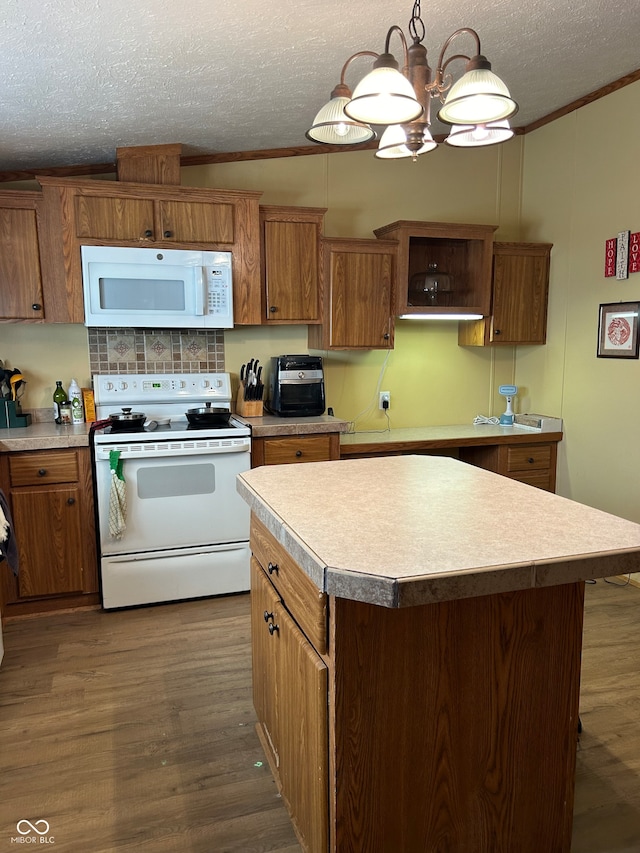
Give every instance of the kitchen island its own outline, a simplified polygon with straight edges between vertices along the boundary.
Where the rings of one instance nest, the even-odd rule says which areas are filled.
[[[252,508],[252,623],[254,695],[260,739],[304,849],[316,853],[425,853],[561,853],[570,851],[578,711],[584,580],[637,570],[640,565],[640,526],[447,457],[396,456],[255,469],[238,477],[238,488]]]

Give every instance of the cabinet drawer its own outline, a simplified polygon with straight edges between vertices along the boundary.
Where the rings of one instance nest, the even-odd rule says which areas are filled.
[[[60,452],[29,454],[10,454],[8,459],[11,485],[15,487],[57,483],[68,483],[77,482],[79,478],[78,458],[76,453],[67,450]]]
[[[313,645],[321,655],[327,651],[327,595],[318,589],[260,521],[252,515],[251,526],[251,548],[254,555],[268,576],[289,612]]]
[[[527,445],[507,448],[506,472],[507,474],[535,469],[549,469],[552,463],[552,453],[551,446],[547,444],[540,444],[538,445]]]
[[[520,472],[508,475],[510,478],[541,489],[549,491],[554,491],[552,480],[551,470],[546,469],[541,469],[528,472]]]
[[[305,462],[326,461],[331,460],[330,438],[328,434],[324,434],[308,437],[270,438],[264,440],[264,464],[281,464]]]

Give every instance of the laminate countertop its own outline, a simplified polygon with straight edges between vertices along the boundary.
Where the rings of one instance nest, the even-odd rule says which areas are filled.
[[[448,457],[408,455],[260,467],[239,475],[236,486],[253,511],[320,590],[335,596],[390,607],[402,607],[566,583],[640,571],[640,525]]]
[[[52,421],[33,423],[26,427],[4,429],[0,430],[0,452],[11,452],[31,450],[60,449],[75,447],[88,447],[90,424],[58,425]]]
[[[382,431],[366,431],[346,434],[341,436],[341,456],[347,456],[370,451],[374,452],[428,448],[434,449],[447,447],[478,446],[489,444],[538,443],[562,440],[562,432],[545,432],[513,426],[504,426],[489,424],[461,424],[433,426],[399,428]]]
[[[0,452],[13,452],[27,450],[62,449],[72,447],[89,447],[89,436],[90,424],[68,425],[57,425],[52,421],[33,423],[26,427],[0,430]],[[268,415],[260,418],[244,418],[236,415],[237,419],[251,426],[252,437],[265,437],[337,432],[346,432],[349,422],[325,415],[305,418],[282,418]]]

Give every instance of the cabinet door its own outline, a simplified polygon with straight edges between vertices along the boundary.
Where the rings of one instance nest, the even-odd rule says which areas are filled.
[[[319,226],[314,222],[264,221],[263,226],[264,254],[264,273],[267,320],[276,323],[319,323]]]
[[[234,205],[215,202],[188,202],[166,199],[157,202],[160,221],[160,232],[155,239],[174,241],[178,243],[210,244],[234,244]]]
[[[4,319],[41,319],[43,315],[42,283],[38,234],[37,214],[35,208],[5,207],[0,199],[0,317]]]
[[[20,568],[18,579],[20,597],[35,597],[83,591],[83,549],[81,529],[81,515],[82,503],[79,487],[71,486],[67,488],[28,488],[12,491],[13,519],[19,548]]]
[[[321,327],[309,327],[309,346],[321,349],[389,349],[393,347],[395,286],[397,245],[391,241],[343,239],[323,240],[323,262],[322,275],[323,297],[323,323]]]
[[[154,227],[154,208],[152,199],[93,195],[84,195],[79,191],[75,196],[75,236],[80,239],[100,239],[104,240],[141,241],[156,239]]]
[[[491,330],[491,343],[545,344],[546,335],[550,247],[527,244],[496,244],[494,253],[493,288],[493,300]]]
[[[252,626],[254,699],[259,720],[272,753],[270,757],[272,768],[304,849],[312,853],[327,853],[328,803],[328,672],[327,667],[295,623],[257,562],[252,560]]]

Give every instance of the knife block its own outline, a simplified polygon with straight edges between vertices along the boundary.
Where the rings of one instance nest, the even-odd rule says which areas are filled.
[[[240,385],[238,392],[236,403],[236,413],[244,417],[261,417],[263,414],[263,400],[244,400],[244,386]]]
[[[4,398],[0,398],[0,429],[16,428],[27,427],[31,422],[31,415],[22,413],[18,402]]]

